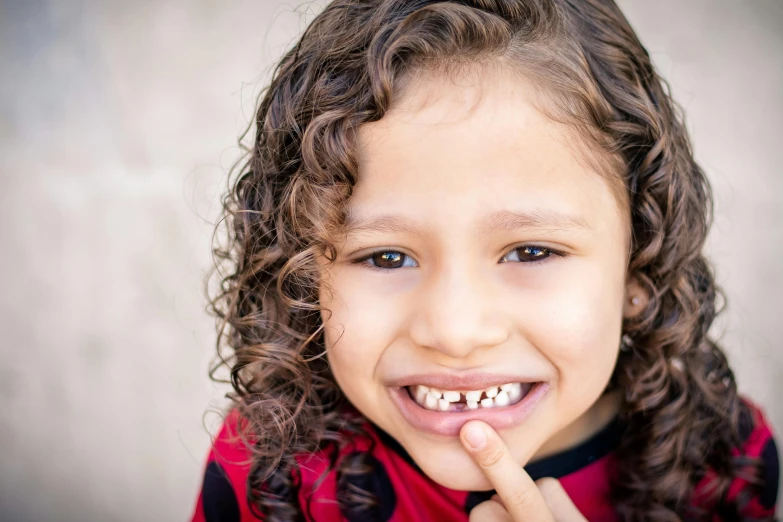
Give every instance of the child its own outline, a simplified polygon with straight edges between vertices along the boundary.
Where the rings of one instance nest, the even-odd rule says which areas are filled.
[[[220,321],[220,342],[231,349],[221,360],[230,369],[233,405],[210,453],[194,520],[436,521],[461,520],[754,520],[774,517],[779,461],[770,430],[760,409],[739,395],[722,350],[706,335],[716,313],[717,290],[710,266],[701,253],[710,220],[710,189],[693,156],[681,117],[631,27],[611,0],[335,0],[317,17],[279,65],[259,105],[254,146],[224,203],[231,242],[217,253],[230,264],[213,304]]]

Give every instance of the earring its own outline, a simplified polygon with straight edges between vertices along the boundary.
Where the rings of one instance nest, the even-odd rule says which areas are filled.
[[[676,370],[680,372],[682,372],[684,368],[684,365],[680,357],[674,357],[670,359],[669,358],[669,362],[672,367]]]
[[[623,334],[621,338],[621,341],[620,350],[624,352],[628,352],[632,349],[633,345],[633,341],[632,340],[628,334]]]
[[[630,300],[631,304],[635,306],[639,304],[640,300],[638,296],[634,295],[636,296],[632,296]]]

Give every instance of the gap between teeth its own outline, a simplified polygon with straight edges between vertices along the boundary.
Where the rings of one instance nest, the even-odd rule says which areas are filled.
[[[520,401],[523,394],[523,388],[521,383],[509,383],[499,386],[493,386],[483,390],[477,390],[465,392],[447,391],[420,385],[411,386],[411,393],[417,403],[427,409],[438,411],[460,411],[483,408],[502,407],[510,405]],[[529,389],[527,383],[525,390]]]

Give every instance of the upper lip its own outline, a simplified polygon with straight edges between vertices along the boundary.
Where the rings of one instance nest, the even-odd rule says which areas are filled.
[[[539,382],[543,380],[541,379],[515,374],[504,374],[473,372],[457,375],[441,373],[434,373],[410,375],[391,379],[387,382],[387,386],[402,387],[414,385],[423,385],[440,389],[457,391],[462,390],[468,391],[473,390],[479,390],[508,383],[525,382]]]

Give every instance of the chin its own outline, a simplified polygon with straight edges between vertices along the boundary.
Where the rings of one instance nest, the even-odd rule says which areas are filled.
[[[486,491],[494,488],[479,467],[474,462],[470,456],[460,446],[458,449],[452,450],[439,449],[425,452],[421,455],[411,453],[411,457],[428,477],[440,485],[447,488],[460,491]]]
[[[431,479],[442,486],[451,489],[461,491],[486,491],[494,488],[480,468],[462,446],[458,438],[454,438],[447,442],[440,441],[436,443],[431,440],[424,442],[420,440],[412,441],[403,445],[410,456],[423,472]],[[525,448],[522,452],[512,452],[512,458],[523,467],[530,459],[540,445],[533,435],[527,433],[523,431],[505,435],[507,448]]]

